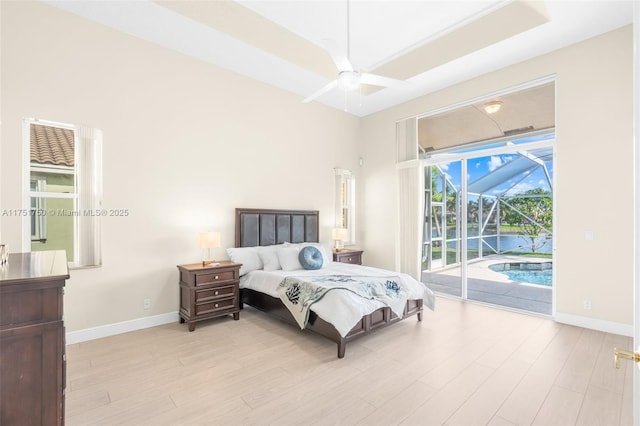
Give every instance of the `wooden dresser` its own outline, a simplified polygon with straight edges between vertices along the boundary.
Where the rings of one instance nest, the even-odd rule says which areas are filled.
[[[239,285],[239,271],[241,264],[228,261],[220,261],[217,266],[207,266],[203,267],[201,263],[177,266],[180,272],[180,323],[187,322],[189,331],[194,331],[196,322],[224,315],[233,314],[234,319],[238,321],[240,312]]]
[[[65,250],[10,254],[8,264],[0,266],[0,420],[1,426],[64,425],[65,357],[65,333],[63,321],[63,288],[69,276]]]

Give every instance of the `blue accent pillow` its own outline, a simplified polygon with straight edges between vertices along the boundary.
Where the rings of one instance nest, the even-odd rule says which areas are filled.
[[[311,246],[306,246],[299,251],[298,259],[303,268],[307,270],[316,270],[321,268],[323,264],[323,258],[322,254],[318,248]]]

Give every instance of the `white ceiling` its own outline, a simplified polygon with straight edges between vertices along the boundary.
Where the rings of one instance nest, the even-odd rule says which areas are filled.
[[[409,89],[389,89],[344,93],[335,88],[316,101],[361,117],[494,70],[502,68],[632,23],[633,1],[592,0],[476,1],[434,0],[394,1],[389,0],[350,0],[350,61],[360,70],[407,80],[412,84]],[[294,0],[282,1],[262,0],[216,1],[82,0],[42,0],[49,4],[135,36],[258,80],[298,95],[301,101],[334,79],[338,71],[323,47],[322,39],[332,39],[347,53],[347,2],[342,0]]]
[[[485,100],[436,114],[423,117],[418,120],[418,140],[420,145],[425,151],[460,146],[474,142],[497,140],[505,136],[510,135],[517,139],[522,137],[524,133],[548,131],[555,127],[555,82],[550,82],[500,96],[492,97],[490,101],[500,101],[502,106],[496,113],[487,113],[484,108]]]

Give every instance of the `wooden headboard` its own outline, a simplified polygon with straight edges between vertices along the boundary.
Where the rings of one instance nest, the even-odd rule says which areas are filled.
[[[263,209],[236,208],[235,229],[235,247],[242,247],[263,246],[283,243],[319,242],[319,212],[315,210],[285,210]]]

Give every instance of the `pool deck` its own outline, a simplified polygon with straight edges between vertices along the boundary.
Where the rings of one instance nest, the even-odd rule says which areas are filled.
[[[550,258],[542,258],[507,255],[492,255],[479,260],[475,260],[469,263],[467,270],[468,278],[468,299],[503,306],[510,308],[547,315],[552,315],[552,287],[510,281],[507,276],[499,272],[492,271],[488,266],[493,264],[513,262],[549,262]],[[422,275],[422,281],[435,292],[461,297],[460,278],[461,268],[459,267],[445,268],[431,272],[424,271]]]

